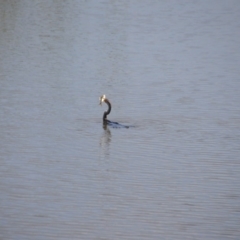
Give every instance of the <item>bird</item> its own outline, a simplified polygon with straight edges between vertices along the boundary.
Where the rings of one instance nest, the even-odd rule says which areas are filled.
[[[129,126],[127,126],[120,124],[117,122],[113,122],[107,119],[107,115],[109,115],[111,111],[111,104],[109,100],[107,99],[105,94],[103,94],[99,99],[100,101],[99,105],[103,105],[102,104],[104,101],[108,106],[108,110],[103,113],[103,125],[106,126],[106,125],[110,126],[114,128],[129,128]]]

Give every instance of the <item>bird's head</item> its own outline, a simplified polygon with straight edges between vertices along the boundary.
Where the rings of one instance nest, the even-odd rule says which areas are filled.
[[[105,94],[103,95],[99,98],[100,102],[99,104],[101,105],[105,100],[106,99],[106,95]]]

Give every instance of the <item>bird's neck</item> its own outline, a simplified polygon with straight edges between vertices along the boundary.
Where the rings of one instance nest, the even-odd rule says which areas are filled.
[[[103,120],[106,120],[107,119],[107,115],[111,112],[111,103],[107,100],[109,99],[105,99],[104,101],[108,106],[108,110],[104,112],[103,116]]]

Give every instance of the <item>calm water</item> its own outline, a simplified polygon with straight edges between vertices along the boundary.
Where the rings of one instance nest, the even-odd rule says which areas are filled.
[[[0,239],[30,240],[35,239],[217,239],[240,239],[240,46],[240,2],[232,0],[192,1],[183,0],[179,1],[37,1],[2,1],[0,11],[0,187]],[[108,106],[99,106],[99,96],[105,93],[114,106],[108,119],[135,127],[127,129],[102,129],[102,115]]]

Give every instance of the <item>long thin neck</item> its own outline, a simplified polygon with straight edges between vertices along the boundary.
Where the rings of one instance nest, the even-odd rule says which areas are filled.
[[[108,99],[105,99],[104,102],[108,105],[108,109],[105,113],[104,111],[103,117],[103,120],[107,119],[107,115],[111,112],[111,104]]]

